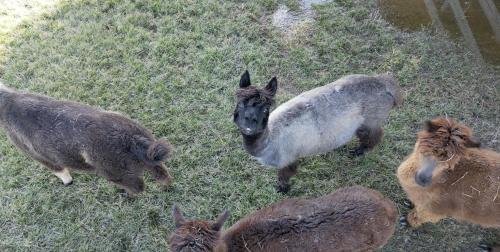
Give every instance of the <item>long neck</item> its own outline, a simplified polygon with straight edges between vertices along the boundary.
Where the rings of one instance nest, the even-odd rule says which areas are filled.
[[[242,135],[245,148],[250,154],[254,156],[258,154],[265,146],[266,140],[268,136],[269,132],[267,126],[263,133],[261,133],[254,135],[250,136],[243,134]]]

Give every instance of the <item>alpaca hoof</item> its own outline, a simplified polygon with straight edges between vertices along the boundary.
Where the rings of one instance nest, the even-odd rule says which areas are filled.
[[[350,151],[350,155],[354,157],[358,157],[361,156],[365,154],[365,150],[366,149],[362,148],[359,147],[355,149]]]
[[[73,184],[73,180],[71,180],[71,181],[67,183],[63,183],[64,185],[65,186],[69,186]]]
[[[400,217],[399,221],[400,227],[401,229],[405,229],[409,227],[409,224],[406,217],[405,216],[401,216],[403,217]]]
[[[483,252],[488,252],[492,251],[492,250],[491,246],[490,246],[486,244],[480,244],[479,247],[480,251]]]
[[[406,208],[411,209],[415,208],[414,207],[413,203],[408,199],[405,199],[403,202],[403,204]]]
[[[127,193],[125,189],[118,189],[117,191],[119,195],[126,196],[127,196]]]
[[[286,194],[288,193],[290,189],[290,185],[288,184],[284,184],[286,185],[279,184],[276,189],[277,189],[278,194],[279,193]]]
[[[120,195],[125,198],[128,199],[132,199],[136,198],[136,194],[128,191],[125,189],[120,189],[119,191],[119,195]]]

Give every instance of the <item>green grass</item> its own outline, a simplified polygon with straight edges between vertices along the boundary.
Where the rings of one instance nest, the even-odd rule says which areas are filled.
[[[164,191],[147,176],[147,190],[134,200],[121,196],[113,185],[96,176],[85,174],[74,175],[75,184],[67,188],[46,169],[26,157],[9,143],[4,134],[0,134],[0,251],[149,251],[168,250],[167,237],[174,228],[169,210],[174,202],[180,205],[187,217],[214,219],[224,208],[232,212],[226,227],[252,211],[291,196],[320,196],[343,186],[358,184],[378,190],[400,204],[405,197],[394,174],[400,162],[412,149],[416,133],[424,120],[445,115],[456,118],[471,126],[487,146],[499,150],[500,74],[497,70],[478,65],[463,46],[451,44],[444,38],[424,32],[403,33],[391,27],[379,17],[372,1],[344,0],[314,7],[318,15],[313,22],[301,26],[290,38],[270,26],[270,16],[281,2],[297,9],[297,1],[258,0],[245,2],[239,1],[79,0],[59,4],[55,11],[23,24],[7,35],[1,33],[0,41],[10,41],[0,59],[0,78],[8,85],[19,89],[77,101],[124,113],[148,127],[159,137],[166,137],[175,147],[174,157],[167,163],[174,177],[174,184]],[[286,196],[275,193],[276,170],[265,170],[243,150],[241,140],[231,118],[239,75],[248,68],[255,84],[263,84],[276,74],[280,83],[277,99],[280,103],[303,91],[325,84],[349,73],[376,73],[392,71],[404,87],[405,105],[391,113],[382,144],[363,158],[350,158],[347,151],[355,146],[356,141],[329,154],[303,159],[290,194]],[[500,231],[444,220],[435,225],[427,225],[415,230],[398,230],[383,251],[473,251],[480,241],[500,241]],[[400,207],[401,215],[408,211]]]

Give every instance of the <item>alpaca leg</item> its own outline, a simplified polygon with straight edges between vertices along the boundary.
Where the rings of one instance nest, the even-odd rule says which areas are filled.
[[[407,218],[408,224],[412,227],[417,227],[427,222],[434,223],[438,222],[440,220],[445,217],[445,216],[433,213],[432,212],[415,208],[408,214]]]
[[[354,156],[359,156],[363,155],[366,151],[370,151],[372,149],[379,143],[380,143],[383,135],[383,129],[381,128],[370,128],[365,126],[361,126],[356,132],[356,134],[359,139],[360,145],[355,149],[350,152]]]
[[[45,160],[43,160],[39,158],[34,159],[41,163],[52,171],[53,174],[58,177],[62,181],[65,186],[71,185],[73,182],[73,180],[68,168],[64,168],[60,166],[54,164]]]
[[[411,209],[415,208],[414,207],[414,205],[409,199],[405,199],[403,202],[403,204],[406,208]]]
[[[158,166],[148,167],[147,168],[152,174],[155,180],[162,184],[163,185],[169,185],[172,179],[167,168],[163,165],[156,165]]]
[[[294,162],[294,163],[282,168],[278,171],[278,186],[277,191],[282,193],[286,193],[289,191],[290,187],[290,178],[296,174],[298,169],[298,162]]]
[[[60,178],[65,186],[71,185],[73,182],[72,176],[71,175],[68,168],[64,168],[60,171],[54,171],[53,174]]]

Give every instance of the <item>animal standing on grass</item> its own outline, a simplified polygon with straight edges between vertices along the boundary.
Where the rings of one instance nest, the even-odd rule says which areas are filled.
[[[241,77],[239,89],[236,93],[237,103],[233,118],[243,137],[245,149],[264,165],[278,167],[278,191],[286,193],[290,187],[290,178],[295,175],[298,169],[298,158],[328,152],[348,143],[356,134],[360,141],[360,145],[352,153],[357,156],[361,155],[370,150],[381,141],[383,133],[382,126],[386,120],[391,109],[403,101],[397,81],[387,74],[373,76],[361,75],[349,75],[329,84],[303,93],[283,104],[270,113],[278,85],[276,77],[272,78],[265,88],[261,89],[251,85],[249,74],[247,70]]]
[[[142,192],[144,188],[143,173],[145,169],[150,171],[156,180],[165,185],[170,184],[171,178],[163,163],[167,158],[171,148],[167,142],[155,139],[149,131],[132,120],[116,113],[103,111],[83,104],[69,101],[60,101],[41,95],[22,93],[8,88],[0,83],[0,125],[14,144],[31,157],[47,167],[66,185],[72,184],[71,170],[75,170],[95,173],[118,185],[132,195]]]
[[[413,227],[417,227],[426,222],[434,223],[446,217],[450,217],[487,227],[500,227],[500,154],[491,150],[479,148],[480,144],[472,135],[472,129],[451,119],[439,118],[425,123],[425,129],[417,134],[418,138],[413,151],[405,161],[398,168],[397,175],[400,183],[407,194],[414,207],[407,217],[401,219],[402,224],[408,224]]]
[[[296,198],[283,201],[257,211],[242,219],[221,234],[221,229],[228,216],[227,211],[220,215],[216,221],[186,221],[178,208],[174,206],[173,213],[176,229],[170,237],[169,243],[173,252],[203,251],[229,252],[238,251],[291,252],[316,251],[320,252],[333,251],[367,251],[382,247],[394,233],[397,216],[397,210],[394,203],[376,191],[358,186],[340,189],[323,197],[311,199],[302,199]]]

